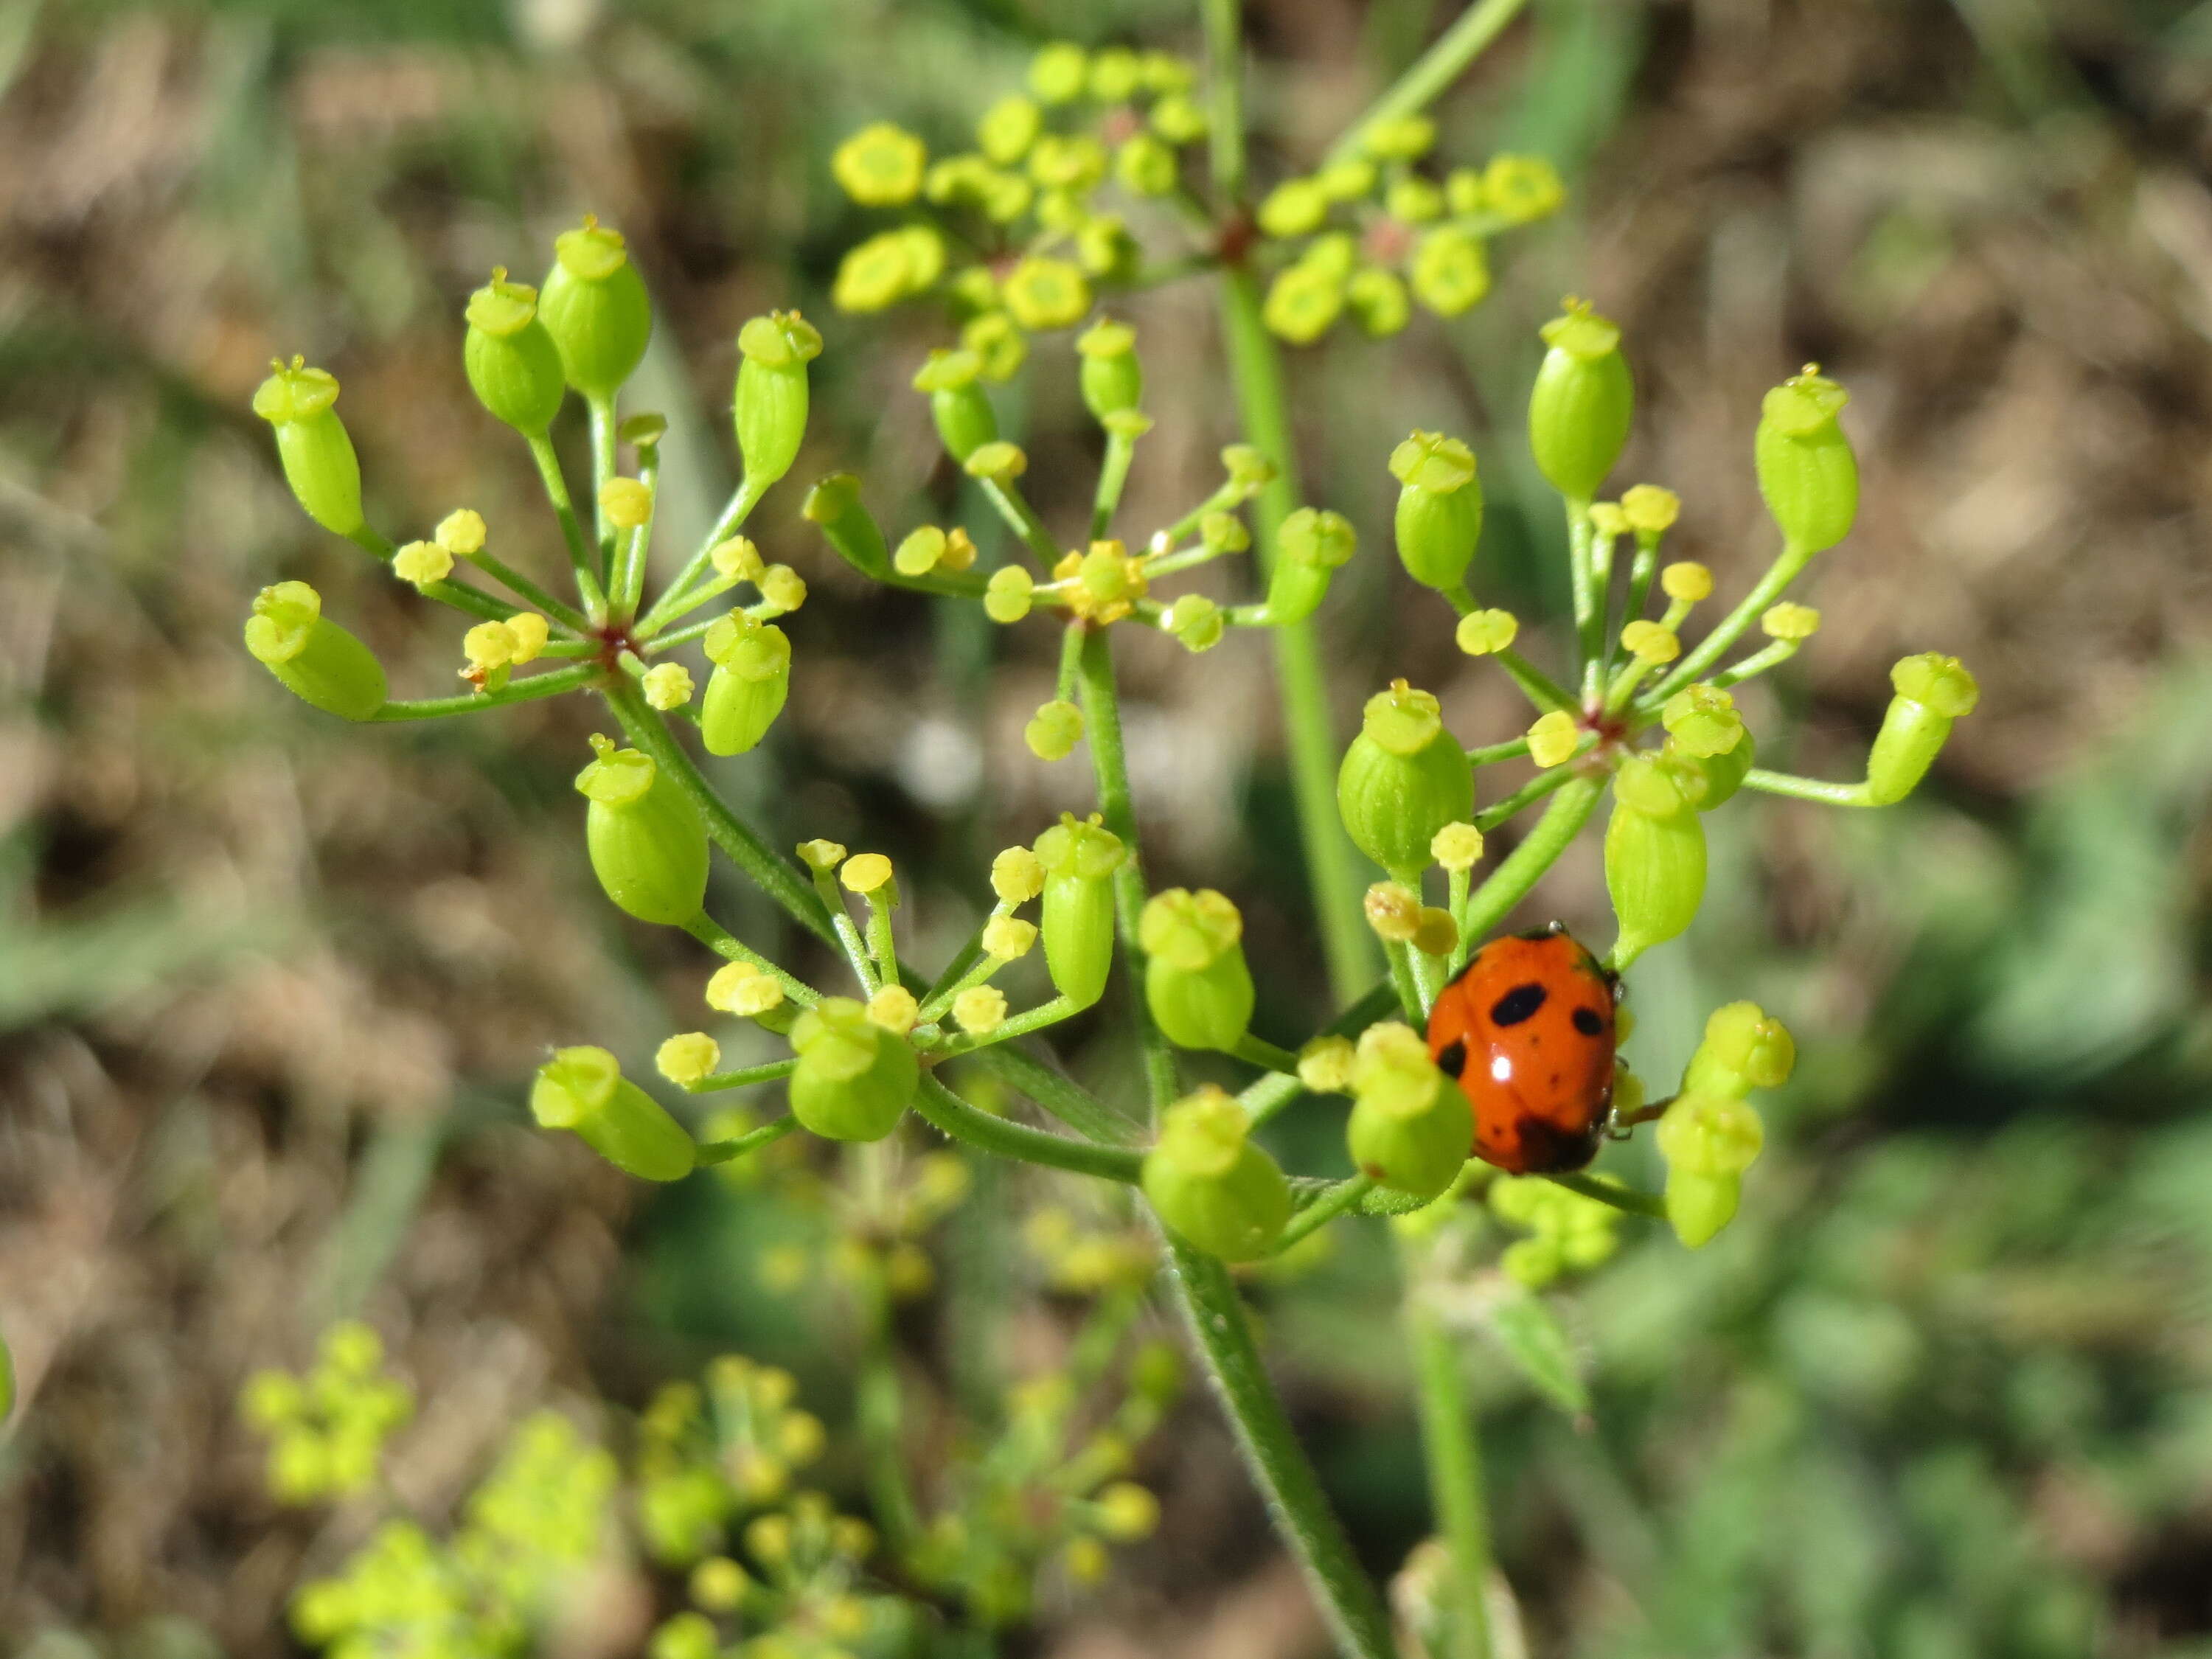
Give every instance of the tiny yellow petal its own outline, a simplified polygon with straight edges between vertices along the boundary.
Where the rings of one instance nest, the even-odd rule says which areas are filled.
[[[840,873],[842,882],[849,890],[861,894],[873,893],[890,881],[893,872],[890,860],[884,854],[869,853],[854,855],[844,863]]]
[[[1680,639],[1674,632],[1656,623],[1644,619],[1627,623],[1621,631],[1620,640],[1623,646],[1640,660],[1648,664],[1662,664],[1674,659],[1680,653]]]
[[[825,839],[814,839],[799,844],[796,850],[799,857],[810,869],[818,872],[826,872],[835,868],[846,860],[848,850],[843,844]]]
[[[656,1065],[662,1076],[671,1082],[686,1087],[695,1085],[712,1073],[720,1061],[719,1044],[708,1035],[696,1031],[672,1036],[661,1043],[656,1055]]]
[[[619,529],[631,529],[643,525],[650,515],[653,494],[641,479],[615,477],[600,488],[599,501],[609,523]]]
[[[885,986],[871,998],[866,1006],[866,1016],[872,1024],[902,1036],[912,1030],[919,1017],[919,1004],[913,994],[902,986]]]
[[[471,628],[465,635],[462,641],[464,653],[472,667],[481,670],[495,669],[512,663],[518,640],[507,623],[485,622]]]
[[[1818,631],[1821,623],[1821,613],[1815,608],[1785,601],[1770,607],[1761,617],[1762,629],[1770,636],[1781,641],[1799,641],[1809,637]]]
[[[1625,491],[1620,503],[1629,526],[1641,534],[1658,534],[1671,527],[1680,515],[1680,497],[1671,490],[1652,484],[1638,484]]]
[[[1680,562],[1667,565],[1662,572],[1661,583],[1663,591],[1670,599],[1692,603],[1703,600],[1711,593],[1713,584],[1711,574],[1706,566],[1694,562]]]
[[[1042,890],[1045,877],[1042,865],[1029,847],[1017,846],[1002,850],[994,860],[990,878],[994,891],[1002,902],[1016,906],[1036,896]]]
[[[1548,768],[1559,765],[1572,757],[1579,744],[1580,732],[1574,718],[1565,711],[1555,710],[1540,716],[1528,731],[1531,757],[1539,767]]]
[[[1015,960],[1024,956],[1032,948],[1038,936],[1038,928],[1028,921],[1011,916],[994,916],[984,927],[980,939],[985,953],[1003,961]]]
[[[766,603],[780,612],[795,611],[805,604],[808,592],[806,582],[787,565],[775,564],[769,567],[756,581]]]
[[[1310,1089],[1316,1092],[1345,1092],[1350,1088],[1357,1051],[1350,1040],[1341,1036],[1323,1036],[1312,1039],[1299,1052],[1297,1062],[1298,1079]]]
[[[1492,654],[1509,648],[1517,635],[1517,619],[1506,611],[1493,609],[1475,611],[1461,619],[1455,629],[1455,641],[1462,652],[1476,656]]]
[[[1422,908],[1418,896],[1401,884],[1388,881],[1375,884],[1367,890],[1363,906],[1367,921],[1378,937],[1394,944],[1412,941],[1418,932]]]
[[[741,961],[727,963],[709,978],[704,997],[709,1007],[743,1017],[755,1017],[781,1005],[786,995],[780,982],[751,963]]]
[[[438,544],[457,556],[468,556],[482,550],[487,540],[487,527],[482,516],[473,509],[461,508],[450,514],[437,526],[434,534]]]
[[[1003,993],[992,986],[977,986],[963,992],[953,1001],[951,1011],[953,1019],[965,1032],[985,1033],[995,1029],[1006,1020],[1008,1004]]]
[[[1473,823],[1454,823],[1444,826],[1431,838],[1431,853],[1436,862],[1448,872],[1462,872],[1469,869],[1482,858],[1484,848],[1484,836]]]
[[[1621,505],[1614,502],[1601,501],[1593,504],[1589,510],[1589,521],[1598,534],[1608,538],[1617,538],[1626,533],[1630,527],[1630,522]]]
[[[523,611],[507,618],[504,625],[514,641],[510,659],[513,664],[520,665],[534,660],[544,649],[550,628],[545,617],[535,612]]]
[[[667,712],[683,706],[690,701],[693,693],[693,681],[689,671],[681,664],[670,662],[657,665],[647,671],[641,678],[641,688],[647,703],[658,711]]]
[[[420,588],[444,580],[453,570],[454,561],[451,550],[436,542],[418,540],[405,544],[394,553],[392,567],[396,576]]]
[[[757,544],[750,538],[737,536],[716,544],[710,552],[710,561],[718,574],[726,579],[758,582],[764,574],[765,567]]]

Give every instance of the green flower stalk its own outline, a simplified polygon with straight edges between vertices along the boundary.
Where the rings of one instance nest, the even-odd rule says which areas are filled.
[[[387,701],[387,683],[380,663],[367,646],[348,630],[322,617],[320,595],[305,582],[286,581],[261,589],[244,629],[245,647],[288,689],[316,708],[355,721],[373,718]]]
[[[1978,701],[1978,684],[1957,658],[1927,653],[1901,659],[1891,672],[1894,694],[1872,748],[1868,765],[1867,795],[1873,805],[1887,805],[1903,799],[1917,786],[1946,743],[1954,720],[1972,712]]]
[[[1769,511],[1790,545],[1806,556],[1825,550],[1844,539],[1854,522],[1859,494],[1856,458],[1838,420],[1849,393],[1810,366],[1765,395],[1754,440],[1754,460],[1760,490]]]
[[[622,1075],[616,1057],[602,1047],[580,1046],[561,1049],[538,1070],[529,1099],[532,1115],[542,1127],[574,1132],[608,1161],[629,1174],[656,1182],[673,1182],[689,1174],[696,1164],[696,1147],[691,1138],[657,1102]]]
[[[1338,779],[1338,804],[1346,829],[1359,850],[1395,875],[1425,868],[1435,835],[1448,824],[1473,820],[1474,784],[1464,752],[1443,726],[1436,696],[1399,680],[1365,704],[1362,730],[1346,750]]]
[[[878,581],[885,580],[894,573],[884,534],[860,500],[859,477],[844,471],[821,479],[808,494],[801,508],[802,516],[818,526],[834,550],[860,574]]]
[[[977,449],[999,439],[995,412],[980,381],[984,362],[974,350],[933,349],[911,384],[929,397],[932,418],[948,453],[964,465]]]
[[[623,236],[587,215],[580,226],[562,234],[556,241],[556,260],[538,292],[538,314],[557,347],[567,383],[588,398],[603,402],[612,398],[641,361],[652,331],[651,306],[641,278],[628,256]]]
[[[489,283],[473,292],[467,304],[464,361],[465,375],[480,404],[497,419],[527,436],[543,436],[558,413],[567,391],[561,355],[552,336],[538,317],[537,289],[507,280],[504,267],[493,270]]]
[[[1325,598],[1334,573],[1351,559],[1357,547],[1357,534],[1348,520],[1334,511],[1302,507],[1287,515],[1277,531],[1274,556],[1266,601],[1269,622],[1284,625],[1299,623],[1311,617]]]
[[[1127,325],[1109,319],[1102,319],[1077,337],[1076,345],[1081,359],[1079,378],[1081,394],[1091,415],[1103,422],[1114,415],[1136,409],[1140,403],[1144,383],[1143,371],[1135,349],[1135,331]]]
[[[595,733],[591,740],[597,758],[578,775],[574,787],[587,798],[586,843],[591,864],[605,891],[618,907],[641,921],[680,926],[699,915],[703,902],[710,860],[706,830],[696,807],[680,785],[665,775],[653,757],[635,749],[618,750],[609,738]]]
[[[737,341],[742,357],[734,393],[733,423],[748,494],[757,497],[787,473],[797,457],[806,428],[809,409],[808,363],[822,352],[822,336],[799,313],[792,310],[750,319],[741,330]]]
[[[340,392],[337,380],[325,370],[308,367],[296,356],[289,366],[272,362],[273,374],[258,386],[252,398],[252,411],[274,427],[282,468],[291,492],[313,520],[335,534],[352,538],[365,531],[359,464],[349,434],[333,407]]]
[[[1692,923],[1701,903],[1706,880],[1707,855],[1704,827],[1678,774],[1659,757],[1639,755],[1624,759],[1613,779],[1614,810],[1607,829],[1604,848],[1605,878],[1620,930],[1608,964],[1619,971],[1647,950],[1677,937]]]
[[[1753,1088],[1773,1088],[1786,1081],[1794,1064],[1794,1045],[1786,1029],[1752,1002],[1738,1002],[1716,1011],[1684,1076],[1682,1091],[1668,1108],[1656,1130],[1656,1144],[1668,1167],[1665,1198],[1668,1219],[1680,1241],[1690,1249],[1701,1248],[1726,1226],[1739,1206],[1742,1176],[1761,1152],[1764,1136],[1762,1120],[1744,1097]]]
[[[1095,1003],[1103,994],[1111,964],[1115,933],[1112,878],[1127,856],[1123,844],[1095,815],[1085,822],[1064,813],[1060,823],[1042,833],[1033,849],[1043,872],[1040,924],[1048,969],[1055,988],[1079,1009]]]
[[[792,1112],[804,1127],[823,1138],[848,1141],[873,1141],[890,1134],[915,1097],[921,1082],[918,1059],[904,1038],[872,1020],[864,1004],[848,998],[825,998],[799,1017],[789,1034],[799,1062],[788,1083]]]
[[[1399,556],[1409,575],[1424,585],[1446,592],[1462,587],[1479,539],[1485,507],[1474,455],[1463,442],[1443,434],[1417,431],[1398,446],[1390,457],[1389,468],[1401,486],[1395,509],[1395,530]]]
[[[1591,501],[1616,463],[1626,441],[1633,410],[1634,389],[1630,370],[1620,348],[1619,326],[1571,301],[1560,316],[1544,325],[1540,333],[1548,349],[1535,379],[1528,410],[1529,437],[1537,465],[1553,487],[1571,501]]]
[[[1255,989],[1241,943],[1242,919],[1235,905],[1218,890],[1172,889],[1154,896],[1145,907],[1139,925],[1139,943],[1146,956],[1145,994],[1154,1019],[1169,1040],[1183,1048],[1232,1051],[1246,1035],[1255,1001]]]
[[[0,1424],[4,1424],[15,1403],[16,1383],[12,1354],[3,1334],[0,1336]]]
[[[1249,1118],[1239,1103],[1218,1087],[1209,1086],[1170,1107],[1162,1115],[1159,1138],[1143,1162],[1141,1181],[1146,1195],[1167,1226],[1200,1249],[1232,1262],[1255,1260],[1267,1253],[1290,1218],[1293,1200],[1287,1180],[1272,1158],[1249,1140]]]
[[[700,723],[703,744],[712,755],[729,756],[747,752],[762,740],[784,707],[789,690],[791,648],[788,638],[778,627],[757,622],[738,611],[715,620],[702,641],[702,649],[714,665],[700,708]]]
[[[1347,1146],[1355,1168],[1378,1184],[1426,1200],[1439,1195],[1451,1184],[1472,1153],[1474,1122],[1467,1097],[1431,1060],[1425,1041],[1407,1025],[1389,1022],[1370,1027],[1359,1038],[1352,1069],[1353,1108],[1347,1121]]]

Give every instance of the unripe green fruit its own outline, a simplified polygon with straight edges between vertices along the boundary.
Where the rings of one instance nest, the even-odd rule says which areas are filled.
[[[1366,855],[1392,872],[1426,867],[1432,838],[1445,825],[1473,819],[1474,780],[1463,750],[1443,727],[1437,699],[1400,681],[1367,702],[1362,731],[1348,747],[1340,769],[1337,794],[1340,815],[1352,840]]]
[[[1267,1254],[1289,1219],[1293,1203],[1287,1180],[1272,1158],[1249,1141],[1249,1119],[1241,1105],[1218,1088],[1208,1087],[1170,1107],[1163,1114],[1158,1141],[1142,1164],[1141,1180],[1146,1196],[1168,1227],[1200,1249],[1231,1262],[1253,1260]]]
[[[982,360],[975,350],[933,349],[912,384],[930,397],[932,419],[949,454],[963,465],[976,450],[998,440],[999,432],[994,410],[981,383]]]
[[[693,1139],[658,1103],[622,1076],[614,1055],[601,1047],[580,1046],[561,1049],[538,1070],[529,1099],[533,1116],[544,1127],[571,1130],[615,1166],[639,1177],[662,1182],[681,1179],[695,1167],[696,1149]]]
[[[1125,324],[1103,318],[1077,338],[1077,346],[1081,357],[1079,378],[1083,400],[1093,416],[1103,422],[1110,415],[1135,409],[1140,402],[1144,382],[1143,371],[1135,350],[1135,331]]]
[[[836,473],[823,478],[811,489],[801,507],[802,516],[818,525],[836,551],[861,574],[878,581],[890,580],[894,573],[884,534],[861,501],[858,476],[849,473]]]
[[[1041,902],[1040,926],[1048,969],[1054,987],[1078,1006],[1088,1006],[1100,998],[1110,969],[1115,933],[1115,917],[1111,881],[1127,855],[1121,841],[1095,821],[1081,822],[1065,813],[1060,823],[1042,833],[1033,849],[1046,873]]]
[[[869,1020],[865,1005],[848,998],[825,998],[795,1020],[789,1036],[799,1061],[787,1086],[792,1111],[804,1127],[826,1139],[872,1142],[890,1134],[917,1094],[920,1073],[916,1054],[904,1039]]]
[[[1718,1009],[1710,1017],[1700,1042],[1686,1070],[1682,1093],[1740,1100],[1753,1088],[1771,1089],[1786,1083],[1795,1066],[1794,1040],[1784,1024],[1753,1002],[1739,1000]]]
[[[1278,530],[1267,602],[1271,618],[1282,623],[1303,622],[1313,615],[1326,595],[1334,571],[1348,561],[1357,549],[1357,535],[1348,520],[1333,511],[1301,507],[1287,515]]]
[[[1449,1186],[1473,1152],[1473,1111],[1464,1093],[1434,1065],[1420,1036],[1409,1028],[1394,1022],[1373,1027],[1362,1036],[1353,1068],[1354,1106],[1346,1123],[1347,1146],[1355,1167],[1379,1184],[1425,1199],[1434,1198]]]
[[[252,399],[253,410],[274,427],[282,468],[296,500],[313,521],[337,534],[351,537],[364,527],[359,463],[349,436],[334,408],[339,385],[325,370],[307,367],[296,356],[289,367],[280,363],[257,390]]]
[[[1218,891],[1173,889],[1155,896],[1146,905],[1139,926],[1139,942],[1146,954],[1146,991],[1148,1006],[1160,1030],[1178,1047],[1231,1050],[1247,1032],[1255,1000],[1255,989],[1241,943],[1241,917],[1233,903]]]
[[[497,419],[529,436],[543,435],[558,412],[567,390],[559,350],[538,314],[536,289],[505,280],[504,270],[495,270],[491,282],[471,295],[467,306],[464,369],[478,401]]]
[[[808,363],[822,351],[821,335],[794,310],[749,319],[739,332],[738,343],[743,359],[738,374],[733,407],[735,433],[748,486],[757,494],[787,474],[797,456],[805,431],[809,410]]]
[[[1619,349],[1620,332],[1615,325],[1585,308],[1571,308],[1540,330],[1548,349],[1534,384],[1529,408],[1529,437],[1538,466],[1556,490],[1571,501],[1591,501],[1617,461],[1626,440],[1633,412],[1634,390],[1631,372]]]
[[[306,583],[289,581],[264,588],[257,597],[244,630],[246,648],[290,690],[317,708],[353,720],[369,720],[385,705],[387,695],[386,679],[379,660],[363,642],[343,628],[321,617],[319,595]]]
[[[1668,1219],[1679,1241],[1687,1249],[1700,1249],[1719,1233],[1733,1218],[1738,1209],[1742,1183],[1740,1175],[1704,1176],[1670,1170],[1665,1182],[1664,1199]]]
[[[1869,798],[1876,805],[1891,805],[1908,796],[1924,776],[1947,740],[1955,719],[1971,713],[1978,701],[1978,685],[1957,659],[1930,653],[1902,659],[1893,668],[1893,696],[1869,755],[1867,788]]]
[[[1474,453],[1460,440],[1418,431],[1395,449],[1389,465],[1401,485],[1395,509],[1395,534],[1401,561],[1414,580],[1440,591],[1462,585],[1479,541],[1484,511],[1484,499]]]
[[[1604,842],[1604,866],[1607,887],[1620,928],[1613,965],[1622,966],[1649,948],[1680,935],[1695,917],[1705,890],[1707,864],[1705,836],[1700,819],[1666,769],[1651,757],[1638,756],[1624,760],[1614,779],[1615,804]]]
[[[556,258],[538,292],[538,315],[556,344],[568,384],[590,398],[611,398],[641,361],[652,331],[651,306],[641,279],[628,256],[622,234],[587,216],[582,225],[556,238]]]
[[[1790,544],[1807,553],[1821,551],[1841,541],[1853,525],[1857,504],[1858,482],[1855,456],[1837,418],[1849,396],[1840,386],[1810,370],[1766,392],[1754,439],[1754,459],[1760,490],[1772,517]]]
[[[599,757],[579,774],[574,787],[587,798],[586,845],[592,868],[607,894],[619,908],[641,921],[679,925],[698,914],[703,902],[710,859],[705,828],[696,808],[678,785],[663,775],[651,757],[635,750],[617,750],[607,738],[595,735],[592,742]]]
[[[1697,756],[1687,753],[1671,739],[1662,752],[1661,764],[1674,777],[1689,804],[1698,812],[1710,812],[1733,798],[1755,763],[1756,743],[1747,728],[1741,733],[1734,747],[1717,756]]]
[[[699,709],[703,744],[712,755],[728,756],[746,752],[759,743],[784,708],[789,688],[791,647],[787,636],[779,629],[736,612],[717,620],[702,641],[704,653],[714,665]]]

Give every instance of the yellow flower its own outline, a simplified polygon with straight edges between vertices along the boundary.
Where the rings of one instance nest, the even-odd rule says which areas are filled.
[[[894,125],[878,122],[860,129],[836,149],[831,162],[833,175],[852,199],[863,206],[899,206],[913,199],[920,190],[927,163],[927,149],[921,139]]]
[[[1711,594],[1714,581],[1709,568],[1698,562],[1684,561],[1668,564],[1662,570],[1661,583],[1662,590],[1670,599],[1688,603],[1701,601]]]
[[[1080,320],[1091,306],[1089,285],[1081,270],[1069,262],[1044,256],[1029,256],[1018,263],[1002,285],[1004,303],[1013,320],[1027,330],[1040,331],[1068,326]]]
[[[420,589],[443,580],[453,571],[454,562],[451,550],[436,542],[416,540],[404,544],[394,553],[392,566],[394,574]]]
[[[951,1010],[953,1020],[964,1030],[972,1033],[988,1033],[1004,1023],[1007,1013],[1007,1003],[1004,994],[994,987],[986,985],[969,988],[954,999]]]
[[[1540,768],[1549,768],[1559,765],[1572,757],[1579,744],[1580,732],[1574,718],[1565,711],[1554,710],[1540,717],[1528,730],[1531,758]]]
[[[660,1045],[656,1055],[656,1065],[662,1076],[679,1086],[690,1087],[713,1073],[720,1060],[719,1045],[708,1034],[695,1031],[672,1036]]]
[[[1674,633],[1658,623],[1644,619],[1626,623],[1620,634],[1620,643],[1642,662],[1656,665],[1673,661],[1680,653],[1680,639]]]
[[[480,514],[471,509],[461,508],[448,514],[436,527],[433,536],[439,544],[458,556],[468,556],[483,550],[488,535],[485,522]]]
[[[652,708],[663,712],[671,711],[690,702],[695,687],[690,672],[681,663],[665,662],[651,667],[641,678],[641,689],[646,700]]]

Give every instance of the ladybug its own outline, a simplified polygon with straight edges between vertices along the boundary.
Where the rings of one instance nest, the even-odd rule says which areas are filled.
[[[1591,1162],[1606,1133],[1615,1076],[1617,978],[1558,923],[1549,928],[1494,939],[1475,952],[1464,970],[1437,997],[1427,1027],[1427,1048],[1438,1067],[1455,1079],[1474,1109],[1474,1155],[1514,1175],[1577,1170]]]

